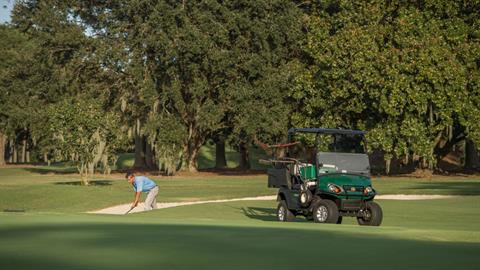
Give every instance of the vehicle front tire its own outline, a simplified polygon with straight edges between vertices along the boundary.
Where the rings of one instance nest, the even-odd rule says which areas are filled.
[[[294,220],[295,219],[295,215],[289,210],[285,201],[283,199],[279,204],[277,208],[277,219],[282,222],[290,222]]]
[[[359,217],[357,217],[357,221],[359,225],[366,226],[380,226],[381,223],[383,218],[383,213],[381,207],[376,202],[370,201],[366,203],[365,216]]]
[[[313,210],[313,217],[315,222],[320,223],[333,223],[333,224],[337,223],[337,222],[339,218],[339,213],[337,205],[333,201],[329,200],[320,200],[315,206]]]

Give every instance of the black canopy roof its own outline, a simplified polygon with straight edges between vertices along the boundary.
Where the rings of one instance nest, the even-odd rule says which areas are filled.
[[[322,128],[290,128],[288,131],[289,134],[296,133],[296,132],[303,133],[310,133],[331,134],[336,134],[355,135],[364,135],[368,132],[359,130],[342,129]]]

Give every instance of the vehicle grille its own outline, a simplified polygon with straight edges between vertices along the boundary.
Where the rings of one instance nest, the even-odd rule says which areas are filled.
[[[361,208],[363,201],[361,200],[350,200],[346,199],[341,201],[341,205],[340,206],[341,210],[357,210]]]
[[[350,193],[363,193],[364,189],[364,187],[362,186],[346,185],[342,186],[347,194]]]

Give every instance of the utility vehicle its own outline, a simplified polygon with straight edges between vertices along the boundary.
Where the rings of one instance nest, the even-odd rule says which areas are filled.
[[[268,187],[279,189],[277,198],[278,202],[277,217],[279,221],[293,221],[296,216],[303,216],[307,219],[320,223],[341,223],[344,216],[356,217],[359,225],[380,226],[383,216],[381,207],[374,200],[376,192],[371,183],[369,158],[365,152],[365,136],[366,132],[358,130],[315,128],[290,128],[288,132],[288,143],[284,145],[287,152],[280,158],[272,158],[261,162],[272,165],[268,170]]]

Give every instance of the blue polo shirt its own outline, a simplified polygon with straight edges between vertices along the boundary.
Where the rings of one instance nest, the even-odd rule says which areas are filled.
[[[144,176],[135,176],[134,178],[133,185],[134,191],[139,192],[148,192],[156,186],[155,182],[148,178]]]

